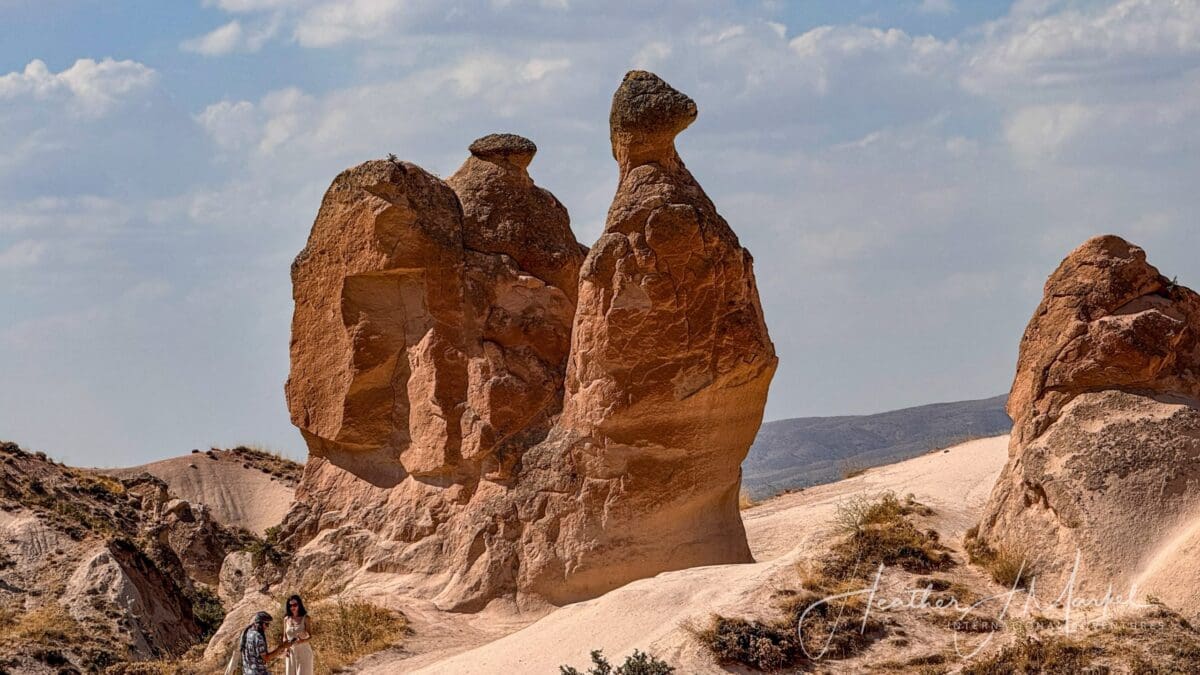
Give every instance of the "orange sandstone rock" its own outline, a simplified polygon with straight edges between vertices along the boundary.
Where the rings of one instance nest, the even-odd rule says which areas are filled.
[[[1187,543],[1177,533],[1196,529],[1200,516],[1200,295],[1163,277],[1147,260],[1143,250],[1114,235],[1091,239],[1071,253],[1046,282],[1044,297],[1022,337],[1016,375],[1007,408],[1014,421],[1009,460],[990,496],[979,537],[995,549],[1027,557],[1038,580],[1038,595],[1052,601],[1066,586],[1078,555],[1075,594],[1102,597],[1110,585],[1116,594],[1128,593],[1130,584],[1138,582],[1143,590],[1154,581],[1154,566],[1169,568],[1171,559],[1184,553],[1170,548]],[[1160,598],[1180,589],[1154,591]],[[1189,593],[1200,587],[1193,578]]]
[[[567,210],[550,192],[535,185],[527,170],[537,148],[531,140],[512,134],[494,134],[478,139],[470,145],[471,156],[446,182],[454,189],[462,203],[464,215],[464,245],[469,249],[483,253],[508,255],[527,274],[563,291],[574,305],[576,298],[579,270],[586,252],[579,244],[570,228]]]
[[[283,532],[296,551],[289,582],[338,588],[375,583],[384,572],[445,608],[471,611],[497,598],[558,602],[581,599],[668,569],[751,560],[737,506],[741,463],[758,428],[776,359],[762,316],[749,255],[677,155],[672,139],[696,117],[695,104],[653,74],[629,73],[614,97],[610,126],[621,178],[604,236],[584,259],[561,203],[533,183],[526,170],[536,147],[517,135],[492,135],[474,142],[467,162],[445,184],[411,164],[372,161],[338,176],[327,194],[307,246],[293,269],[295,302],[288,406],[312,453]]]

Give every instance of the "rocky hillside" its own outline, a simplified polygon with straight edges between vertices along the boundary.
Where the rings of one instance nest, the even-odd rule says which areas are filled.
[[[206,507],[172,497],[165,482],[146,473],[116,478],[55,463],[42,454],[27,453],[13,443],[0,443],[0,672],[39,673],[101,672],[119,662],[178,656],[204,641],[224,616],[214,592],[225,555],[252,544],[252,535],[219,525]]]
[[[224,526],[245,529],[260,535],[270,527],[280,523],[292,501],[294,490],[303,469],[302,465],[275,454],[252,448],[241,446],[228,450],[210,449],[129,468],[100,470],[105,474],[120,478],[129,478],[145,472],[163,481],[171,494],[194,504],[203,504],[209,508],[213,518]]]
[[[870,415],[796,418],[763,423],[743,465],[743,486],[753,499],[762,499],[792,489],[835,481],[864,468],[897,462],[969,439],[1007,434],[1012,424],[1004,409],[1006,395],[985,399],[933,404]]]

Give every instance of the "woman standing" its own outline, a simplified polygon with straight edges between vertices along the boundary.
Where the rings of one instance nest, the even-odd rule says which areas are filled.
[[[286,600],[284,611],[284,638],[293,641],[286,654],[285,671],[286,675],[314,675],[314,653],[309,643],[312,633],[312,623],[299,595],[293,595]]]

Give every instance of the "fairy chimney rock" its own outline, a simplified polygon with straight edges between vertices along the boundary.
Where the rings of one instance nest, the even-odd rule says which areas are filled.
[[[696,104],[649,72],[628,74],[612,100],[612,142],[621,175],[604,233],[590,252],[576,241],[564,206],[527,172],[537,148],[527,138],[503,133],[477,139],[463,165],[445,182],[406,162],[369,162],[339,175],[326,194],[306,247],[293,266],[295,308],[287,398],[293,421],[307,440],[311,456],[281,537],[297,550],[287,583],[340,589],[364,570],[405,574],[412,588],[444,608],[472,611],[501,596],[564,603],[594,596],[633,580],[689,566],[752,561],[737,507],[741,464],[759,427],[776,359],[762,316],[750,255],[677,156],[672,139],[696,117]]]
[[[1053,598],[1065,585],[1079,555],[1076,589],[1080,593],[1128,592],[1131,583],[1166,600],[1190,592],[1192,605],[1176,609],[1200,611],[1200,585],[1172,583],[1161,572],[1186,560],[1198,542],[1194,532],[1200,505],[1200,295],[1170,280],[1147,262],[1145,251],[1116,236],[1108,235],[1090,239],[1066,257],[1046,282],[1044,295],[1023,336],[1007,410],[1014,421],[1008,461],[990,497],[979,532],[980,539],[997,550],[1028,556],[1041,595]],[[1180,528],[1194,533],[1191,539],[1179,535]]]

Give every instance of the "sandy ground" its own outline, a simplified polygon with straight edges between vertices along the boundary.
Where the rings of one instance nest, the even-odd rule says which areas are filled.
[[[413,672],[435,674],[496,673],[557,673],[559,664],[569,664],[585,671],[591,649],[602,649],[614,664],[637,648],[668,660],[681,673],[737,673],[715,665],[684,630],[687,623],[704,621],[712,612],[745,617],[766,616],[774,589],[797,587],[797,564],[826,549],[837,505],[856,495],[873,495],[889,490],[902,497],[910,493],[937,512],[932,523],[946,541],[957,540],[974,524],[1005,461],[1008,436],[971,441],[946,450],[869,471],[857,477],[776,498],[742,512],[750,544],[758,563],[686,569],[634,582],[595,599],[558,608],[542,616],[521,615],[501,607],[475,615],[446,614],[420,602],[404,605],[417,634],[401,649],[382,652],[360,662],[354,672],[380,674]]]
[[[207,505],[216,521],[229,526],[240,527],[261,535],[267,528],[280,523],[287,512],[293,499],[294,489],[255,468],[244,468],[242,461],[222,454],[213,459],[203,453],[195,453],[129,468],[97,470],[110,475],[127,477],[146,472],[166,482],[170,493],[191,503]]]

